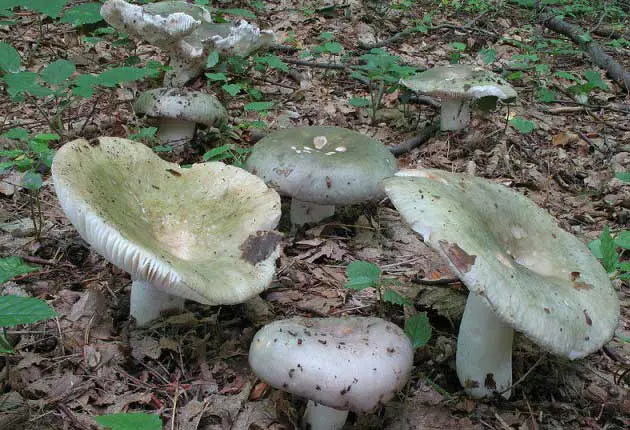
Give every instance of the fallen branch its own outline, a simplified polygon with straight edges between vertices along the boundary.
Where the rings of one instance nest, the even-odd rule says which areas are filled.
[[[389,148],[391,153],[396,156],[400,155],[409,151],[425,143],[438,132],[440,128],[438,122],[432,123],[425,127],[419,135],[403,143]]]
[[[588,40],[588,33],[578,26],[573,24],[568,23],[556,17],[551,17],[543,20],[543,25],[553,31],[568,37],[573,42],[585,50],[593,62],[599,67],[605,70],[611,79],[630,92],[630,74],[616,61],[611,56],[604,52],[598,44],[592,40]]]

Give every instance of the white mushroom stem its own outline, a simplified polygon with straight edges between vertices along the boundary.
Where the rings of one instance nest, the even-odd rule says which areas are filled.
[[[145,326],[154,320],[159,318],[162,312],[169,311],[174,311],[183,312],[185,299],[174,295],[169,294],[152,286],[148,281],[135,279],[132,284],[130,308],[130,315],[135,318],[138,327]]]
[[[500,393],[506,399],[510,397],[511,391],[506,389],[512,385],[512,351],[513,329],[498,318],[482,297],[471,292],[468,297],[458,336],[456,359],[456,368],[459,379],[466,392],[473,397],[478,398],[492,396],[494,392]]]
[[[315,223],[329,217],[334,216],[335,206],[333,205],[321,205],[313,203],[301,201],[293,198],[291,202],[290,217],[292,224],[299,226],[308,223]]]
[[[194,122],[176,119],[162,118],[160,121],[158,131],[158,140],[161,145],[172,144],[183,144],[191,141],[194,136],[196,124]]]
[[[348,414],[348,410],[340,410],[328,407],[319,403],[309,400],[307,406],[304,418],[305,423],[309,425],[311,430],[337,430],[342,429],[347,419]]]
[[[443,98],[441,106],[441,131],[451,131],[463,129],[469,124],[471,116],[471,106],[469,100],[455,99],[451,99]]]

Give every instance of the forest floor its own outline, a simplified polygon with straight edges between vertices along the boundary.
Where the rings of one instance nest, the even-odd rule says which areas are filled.
[[[344,290],[346,265],[355,260],[370,261],[401,282],[400,293],[414,299],[416,310],[427,312],[434,332],[428,344],[416,351],[413,375],[404,392],[375,414],[351,417],[347,429],[621,429],[630,427],[630,285],[616,281],[622,308],[617,335],[604,349],[576,362],[550,355],[518,334],[514,346],[514,385],[510,399],[471,400],[463,393],[454,370],[457,331],[467,292],[462,284],[425,285],[415,280],[453,278],[447,264],[407,227],[389,201],[339,210],[335,218],[292,234],[286,228],[276,277],[260,301],[249,305],[210,307],[188,302],[186,312],[139,330],[128,320],[130,277],[89,249],[61,211],[50,180],[46,180],[39,194],[43,221],[41,237],[34,236],[29,193],[9,186],[16,178],[0,173],[0,256],[18,255],[41,268],[1,285],[4,292],[45,298],[59,314],[59,318],[7,331],[16,353],[0,357],[0,429],[95,429],[94,415],[132,411],[159,412],[167,429],[296,429],[306,403],[261,383],[248,369],[247,354],[252,335],[266,322],[291,316],[381,315],[401,325],[410,309],[392,305],[377,310],[375,292]],[[630,225],[630,186],[615,178],[617,172],[630,171],[630,112],[628,91],[613,81],[568,39],[543,27],[532,10],[507,2],[464,1],[458,10],[452,2],[418,1],[405,8],[386,7],[390,2],[347,1],[337,6],[284,0],[264,3],[264,9],[254,9],[259,27],[274,29],[281,44],[295,48],[272,51],[287,62],[289,70],[248,71],[247,83],[275,105],[262,116],[269,130],[304,125],[333,125],[353,129],[393,146],[414,138],[440,110],[425,104],[401,104],[402,89],[386,92],[373,121],[369,109],[352,106],[350,98],[369,97],[368,86],[352,77],[347,65],[358,65],[368,49],[361,49],[421,23],[427,28],[392,41],[381,47],[405,64],[424,69],[454,61],[483,66],[509,76],[520,97],[509,109],[504,104],[489,113],[474,113],[470,128],[454,133],[441,133],[398,157],[400,168],[431,167],[489,178],[521,192],[553,215],[562,227],[586,242],[596,239],[607,225],[615,233]],[[0,26],[0,38],[13,44],[34,71],[59,58],[71,59],[83,72],[97,72],[137,54],[142,62],[167,59],[141,42],[134,51],[107,40],[90,45],[82,39],[86,31],[44,21],[42,30],[36,13],[24,10],[16,26]],[[63,136],[56,146],[78,137],[127,136],[146,124],[130,108],[137,93],[157,83],[147,80],[102,90],[91,99],[75,100],[63,111]],[[21,126],[35,133],[51,132],[44,114],[49,108],[30,99],[17,103],[1,92],[0,130]],[[200,132],[190,148],[164,156],[178,162],[201,162],[204,151],[227,142],[246,148],[253,139],[250,129],[233,127],[231,137]],[[230,112],[232,126],[260,119],[260,113],[242,110],[251,97],[244,93],[231,97],[218,84],[199,79],[191,85],[216,93]],[[630,71],[630,34],[624,24],[607,35],[591,35],[605,50]],[[628,18],[604,19],[600,9],[564,18],[586,29],[610,29]],[[601,74],[601,83],[586,90],[586,106],[576,102],[570,86],[587,83],[588,69]],[[301,57],[300,53],[329,41],[340,43],[343,52]],[[542,87],[553,93],[553,101],[546,99]],[[614,36],[627,42],[613,45]]]

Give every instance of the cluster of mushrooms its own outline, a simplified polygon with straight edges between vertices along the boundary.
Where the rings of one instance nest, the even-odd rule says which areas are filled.
[[[284,129],[270,134],[255,144],[243,169],[217,162],[198,163],[187,169],[161,159],[146,145],[121,138],[78,139],[63,146],[57,153],[51,169],[60,205],[83,239],[108,261],[132,274],[131,315],[139,326],[146,326],[166,311],[182,310],[186,299],[209,305],[238,304],[255,297],[271,284],[283,236],[275,230],[281,216],[280,194],[290,197],[292,224],[312,223],[333,215],[335,206],[379,200],[387,196],[410,227],[441,255],[470,291],[458,336],[456,363],[458,377],[466,392],[477,398],[499,394],[508,399],[512,383],[511,357],[514,329],[553,353],[576,360],[595,351],[612,338],[620,311],[618,298],[605,270],[580,240],[560,228],[548,213],[519,193],[488,180],[431,169],[398,170],[394,156],[381,142],[345,128],[320,126]],[[296,317],[269,323],[254,336],[248,357],[253,371],[270,385],[309,399],[304,421],[314,430],[342,429],[349,411],[369,412],[389,401],[406,384],[413,367],[413,348],[405,333],[395,324],[373,317],[319,318]],[[470,99],[486,96],[514,96],[507,88],[488,88],[502,81],[482,82],[480,70],[446,66],[450,91],[459,85],[458,74],[474,75],[474,84],[460,84],[466,94],[454,103],[442,88],[442,124],[445,129],[459,128],[468,120]],[[189,4],[194,22],[175,13],[167,14],[180,41],[169,44],[171,52],[182,54],[185,38],[209,24],[209,18]],[[111,7],[108,20],[137,25],[136,16],[148,17],[121,0],[108,0],[102,8]],[[183,89],[154,90],[168,101],[152,102],[154,111],[166,111]],[[196,63],[180,57],[171,61],[189,76]],[[421,74],[405,84],[427,94]],[[164,15],[157,11],[146,26],[157,26]],[[427,71],[426,81],[435,81],[436,71]],[[154,30],[156,40],[164,35]],[[185,79],[171,76],[171,82]]]

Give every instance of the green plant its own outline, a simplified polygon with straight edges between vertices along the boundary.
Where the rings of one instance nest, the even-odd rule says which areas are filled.
[[[307,57],[311,56],[317,58],[325,55],[331,57],[342,54],[344,49],[342,45],[334,40],[335,39],[333,33],[329,32],[322,32],[318,37],[319,40],[323,42],[318,45],[316,45],[309,50],[306,50],[301,53],[301,57]]]
[[[233,144],[226,144],[207,151],[203,156],[204,161],[223,161],[238,167],[243,168],[246,156],[251,152],[251,149],[239,147]]]
[[[368,54],[364,54],[360,58],[366,63],[358,67],[351,75],[351,76],[363,82],[368,82],[369,88],[370,98],[350,98],[349,103],[356,107],[370,107],[372,122],[376,121],[376,113],[381,104],[384,93],[391,93],[399,87],[399,81],[415,73],[416,69],[412,67],[400,64],[400,58],[392,55],[380,48],[374,48]]]
[[[511,119],[508,122],[522,134],[528,134],[532,132],[536,127],[536,123],[532,121],[519,117],[515,117]]]
[[[407,298],[398,293],[390,287],[401,283],[395,278],[383,278],[381,270],[377,265],[363,261],[354,261],[347,266],[346,271],[346,275],[349,281],[343,286],[346,288],[359,291],[369,288],[375,288],[377,296],[377,303],[385,302],[397,305],[413,306],[413,303]],[[431,335],[432,331],[428,318],[425,313],[418,313],[406,319],[404,328],[411,340],[414,347],[415,348],[425,345],[428,341]]]
[[[162,430],[162,421],[158,414],[142,413],[118,413],[99,416],[94,418],[99,425],[107,429],[114,430]]]
[[[451,64],[455,64],[459,62],[462,57],[463,52],[466,50],[466,44],[461,42],[453,42],[449,44],[449,47],[451,51],[449,57],[450,55],[450,62]]]
[[[600,259],[605,270],[609,273],[611,277],[627,281],[630,281],[630,261],[626,259],[630,246],[630,230],[625,230],[618,233],[613,236],[607,225],[602,232],[599,239],[589,242],[588,247],[595,256]]]
[[[0,327],[2,331],[0,333],[0,353],[12,353],[13,350],[10,343],[6,337],[5,328],[21,324],[28,324],[55,317],[58,314],[44,301],[36,298],[8,295],[6,296],[0,296]],[[13,256],[0,258],[0,284],[5,282],[19,275],[28,273],[39,270],[39,268],[25,263],[18,257]]]
[[[22,128],[14,128],[1,135],[13,142],[14,147],[6,150],[0,150],[0,154],[6,161],[0,162],[0,173],[14,168],[22,174],[20,181],[17,185],[27,190],[30,197],[31,216],[36,233],[36,238],[40,236],[43,223],[40,205],[40,190],[43,184],[42,172],[50,169],[55,152],[48,144],[53,141],[57,141],[61,138],[55,134],[40,134],[30,137],[28,131]]]

